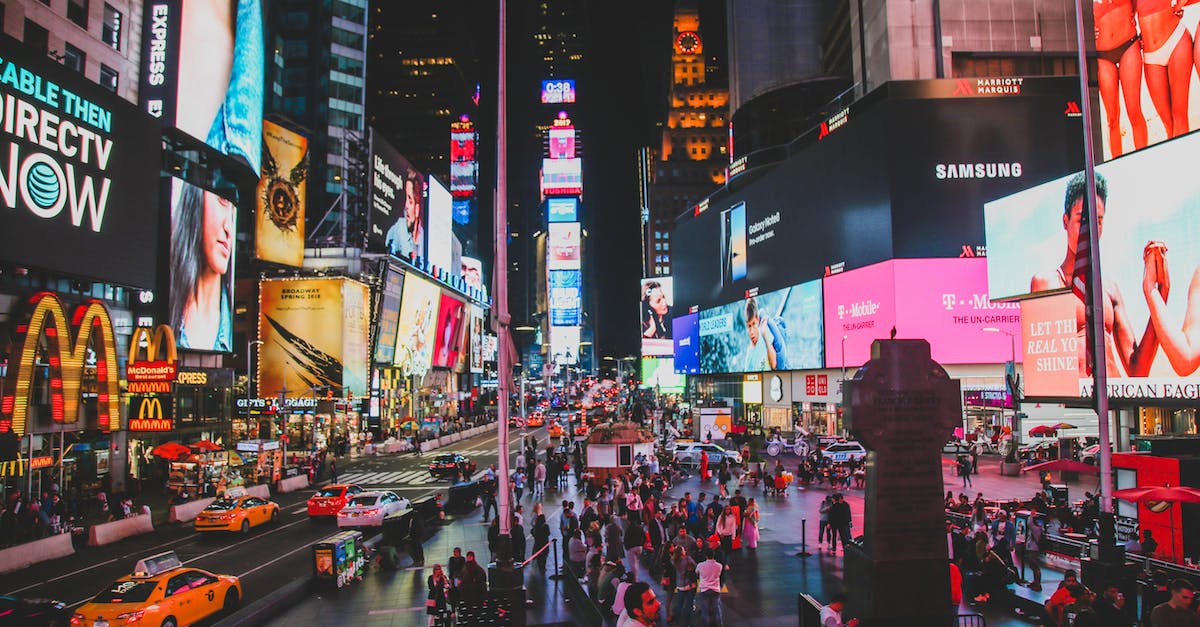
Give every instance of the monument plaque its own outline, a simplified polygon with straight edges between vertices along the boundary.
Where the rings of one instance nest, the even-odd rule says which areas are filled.
[[[923,625],[954,624],[950,600],[948,557],[945,537],[941,448],[962,420],[960,384],[932,359],[928,342],[918,339],[874,341],[871,358],[846,385],[846,424],[852,435],[868,449],[863,541],[861,551],[854,547],[846,555],[846,585],[849,599],[847,615],[861,618],[865,626],[875,621],[910,620]]]

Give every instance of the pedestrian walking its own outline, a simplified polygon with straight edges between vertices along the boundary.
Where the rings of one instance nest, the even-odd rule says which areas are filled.
[[[549,551],[544,551],[540,553],[541,549],[547,546],[550,542],[551,530],[547,522],[544,514],[538,514],[535,520],[531,533],[534,542],[533,549],[533,553],[537,555],[536,561],[544,574]]]
[[[820,504],[819,509],[819,521],[818,544],[826,541],[826,536],[832,534],[829,525],[829,513],[833,503],[833,499],[832,495],[826,495]],[[830,538],[828,543],[832,544],[832,538]]]
[[[637,580],[640,572],[640,558],[647,538],[645,530],[639,521],[630,518],[628,526],[625,530],[623,536],[626,566],[633,580]]]
[[[413,561],[413,566],[423,566],[425,561],[423,548],[424,532],[423,522],[422,517],[416,513],[410,516],[409,535],[409,554]]]
[[[526,476],[519,466],[512,476],[512,486],[517,502],[521,499],[524,492]]]
[[[706,551],[707,559],[697,565],[696,570],[698,578],[698,589],[695,603],[698,621],[694,624],[700,627],[723,627],[723,621],[720,597],[721,591],[721,575],[723,571],[723,565],[716,560],[710,552]]]
[[[956,464],[957,471],[961,479],[963,488],[972,487],[971,474],[972,468],[971,463],[964,455],[960,455],[957,457]]]
[[[532,498],[536,500],[540,500],[544,498],[546,480],[547,476],[547,469],[544,462],[538,461],[534,469],[533,478],[534,482]]]
[[[743,517],[743,529],[742,533],[743,543],[748,549],[756,549],[759,537],[759,510],[756,502],[754,498],[749,498]]]
[[[338,480],[338,471],[337,467],[336,460],[331,459],[330,464],[330,469],[331,483],[337,484]]]
[[[450,598],[451,585],[450,580],[443,571],[441,564],[435,564],[433,572],[427,579],[428,590],[426,607],[430,626],[446,624],[447,618],[451,611]]]

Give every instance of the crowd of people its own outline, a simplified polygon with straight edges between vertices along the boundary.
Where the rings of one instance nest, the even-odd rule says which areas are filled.
[[[0,503],[0,546],[6,547],[43,538],[60,533],[70,533],[75,524],[108,522],[128,517],[138,512],[129,493],[116,494],[110,499],[108,492],[100,489],[93,498],[85,498],[76,492],[66,496],[61,493],[56,482],[41,492],[40,498],[27,498],[22,490],[14,490],[4,502]]]

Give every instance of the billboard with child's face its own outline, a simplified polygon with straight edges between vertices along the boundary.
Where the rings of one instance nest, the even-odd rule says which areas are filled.
[[[732,373],[819,368],[823,366],[822,318],[823,314],[821,281],[817,280],[699,312],[700,373]]]

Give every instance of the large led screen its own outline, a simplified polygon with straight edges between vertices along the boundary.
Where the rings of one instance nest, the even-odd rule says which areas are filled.
[[[308,164],[308,138],[265,120],[263,131],[263,167],[256,193],[255,255],[258,259],[297,267],[302,265],[304,250]]]
[[[430,176],[428,180],[428,221],[427,256],[431,265],[456,274],[460,269],[453,265],[453,252],[451,240],[453,236],[452,197],[449,191],[437,178]]]
[[[763,294],[699,312],[700,373],[747,373],[767,371],[820,368],[824,362],[822,342],[822,301],[821,282],[817,280],[767,294]]]
[[[550,331],[551,357],[553,362],[558,366],[567,365],[573,365],[578,362],[581,336],[580,327],[557,327],[551,326]]]
[[[673,298],[673,282],[671,277],[642,278],[640,288],[640,326],[642,347],[641,352],[643,357],[673,355],[674,345],[672,340]]]
[[[164,122],[245,163],[257,174],[261,166],[264,90],[264,43],[263,10],[261,0],[239,0],[233,4],[176,0],[156,0],[143,4],[142,45],[139,99],[144,109]]]
[[[1195,65],[1193,47],[1200,21],[1200,6],[1190,1],[1173,2],[1168,5],[1149,2],[1113,2],[1096,0],[1093,4],[1095,29],[1093,33],[1097,60],[1096,80],[1099,87],[1102,143],[1105,160],[1184,134],[1200,127],[1200,83],[1193,69]]]
[[[404,273],[398,265],[388,264],[385,273],[380,298],[374,357],[374,361],[378,363],[391,364],[393,361],[404,279]]]
[[[572,159],[576,157],[576,133],[573,127],[568,126],[566,127],[553,127],[548,130],[548,148],[549,158],[554,159]]]
[[[1200,355],[1200,271],[1200,179],[1190,165],[1200,150],[1200,133],[1194,133],[1097,166],[1097,180],[1101,225],[1099,244],[1106,313],[1106,359],[1109,395],[1115,398],[1196,398],[1195,376]],[[1082,210],[1082,175],[1069,176],[988,204],[989,281],[994,292],[1008,297],[1066,290],[1071,277]],[[1026,357],[1035,367],[1026,369],[1027,385],[1053,396],[1090,396],[1091,376],[1082,358],[1085,342],[1076,342],[1075,377],[1063,376],[1067,320],[1074,318],[1075,333],[1082,336],[1085,326],[1082,303],[1069,292],[1053,306],[1040,303],[1023,310]],[[1039,384],[1037,377],[1051,377],[1057,384]],[[1074,315],[1065,303],[1074,301]],[[1191,378],[1190,387],[1184,386],[1184,378]]]
[[[1066,174],[1080,167],[1081,121],[1063,115],[1065,103],[1079,89],[1069,78],[1021,79],[1019,93],[993,96],[974,89],[975,79],[966,79],[959,96],[929,98],[922,91],[941,91],[946,81],[900,81],[880,87],[882,94],[850,109],[837,126],[758,178],[718,194],[676,221],[672,241],[687,243],[672,249],[676,307],[707,309],[737,300],[752,292],[765,293],[894,258],[950,258],[985,255],[983,209],[985,202]],[[945,96],[955,89],[956,81],[950,81]]]
[[[202,351],[228,352],[233,350],[233,299],[237,207],[232,201],[173,177],[170,186],[170,213],[171,219],[169,261],[168,320],[175,333],[178,347]]]
[[[578,198],[550,198],[546,200],[547,208],[547,222],[576,222],[579,220],[578,211]]]
[[[1020,332],[1019,310],[1016,304],[992,302],[987,294],[986,261],[979,258],[953,259],[899,259],[824,278],[826,367],[858,366],[870,359],[873,340],[890,338],[894,328],[897,338],[915,338],[930,341],[932,358],[943,364],[998,363],[1007,361],[1014,356],[1014,343]]]
[[[680,317],[674,318],[673,323],[674,366],[677,372],[684,374],[700,374],[700,353],[699,314],[691,313]]]
[[[686,375],[676,373],[672,358],[668,357],[660,358],[641,358],[641,385],[648,388],[652,388],[662,394],[682,394],[686,386]]]
[[[328,387],[338,394],[348,391],[361,396],[366,393],[369,319],[366,308],[369,298],[367,285],[343,278],[263,280],[260,284],[260,304],[258,336],[263,343],[259,351],[258,380],[260,396],[273,398],[283,393],[290,397],[311,397],[322,394]]]
[[[471,307],[471,321],[469,347],[470,354],[469,361],[469,371],[473,374],[481,374],[483,370],[484,317],[483,308],[473,305]]]
[[[582,278],[579,270],[550,270],[549,275],[550,324],[554,326],[577,326],[581,324],[581,294]]]
[[[404,372],[415,374],[425,372],[432,364],[441,293],[437,285],[423,278],[410,273],[405,279],[393,363]]]
[[[548,225],[547,246],[547,267],[552,270],[576,270],[581,269],[580,223],[552,223]]]
[[[543,159],[542,178],[542,192],[543,196],[562,195],[582,195],[582,160],[578,158],[572,159]]]
[[[541,87],[541,102],[544,104],[567,104],[576,102],[575,87],[575,81],[572,79],[552,79],[548,80],[542,80]]]
[[[432,364],[439,367],[451,368],[456,366],[462,346],[462,338],[467,325],[465,302],[442,293],[440,301],[437,326],[435,339],[436,345],[433,353]]]
[[[373,249],[385,251],[405,259],[412,257],[425,257],[425,218],[423,210],[423,201],[425,181],[423,175],[418,171],[375,130],[371,134],[370,234],[369,243]]]
[[[160,125],[129,103],[42,55],[33,54],[9,38],[0,42],[0,187],[0,261],[128,286],[153,289],[157,282],[158,197],[160,148]]]

